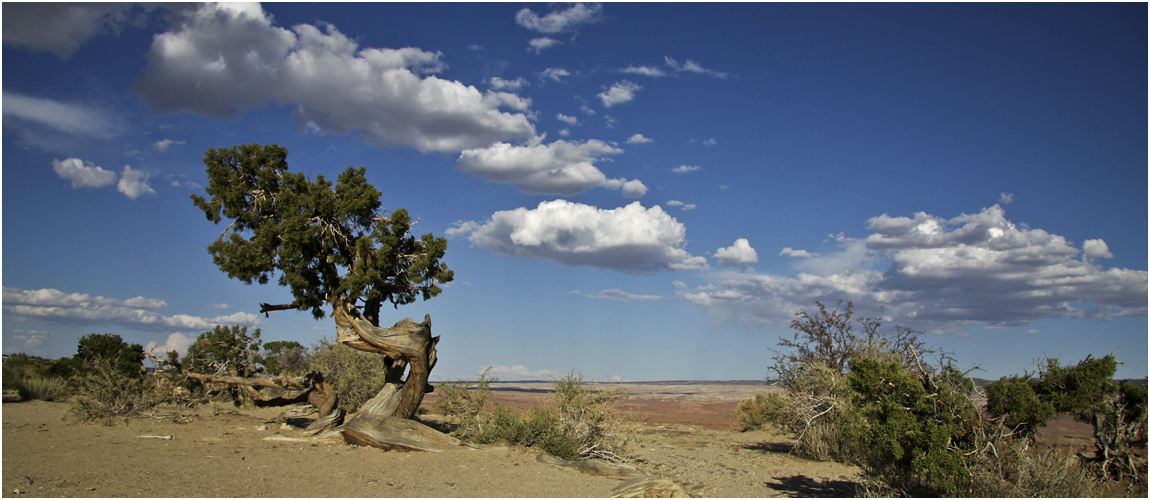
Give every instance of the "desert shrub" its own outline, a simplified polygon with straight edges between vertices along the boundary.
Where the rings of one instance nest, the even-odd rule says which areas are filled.
[[[1053,448],[1040,452],[1032,448],[1030,441],[1022,439],[1004,441],[995,453],[977,453],[972,455],[967,464],[971,478],[969,484],[957,494],[964,497],[1007,498],[1030,497],[1034,498],[1067,497],[1099,497],[1099,488],[1083,465],[1073,456]]]
[[[854,407],[844,415],[840,423],[845,440],[860,444],[861,460],[857,461],[867,477],[876,479],[901,496],[952,496],[970,483],[970,476],[962,451],[974,448],[980,420],[969,398],[970,384],[952,367],[943,365],[938,376],[923,370],[915,372],[905,369],[899,362],[864,359],[856,359],[847,380],[854,392]]]
[[[491,395],[490,382],[498,379],[488,375],[491,368],[487,368],[480,376],[477,384],[460,380],[439,384],[436,389],[441,393],[441,398],[437,403],[437,407],[446,415],[455,418],[456,433],[468,439],[479,435],[484,431],[483,427],[486,419],[481,416],[484,405]]]
[[[386,368],[383,357],[378,354],[357,350],[335,341],[330,341],[325,338],[314,346],[309,363],[309,371],[323,373],[324,381],[338,394],[340,407],[349,412],[353,411],[376,395],[386,383]]]
[[[57,401],[67,399],[72,392],[67,379],[53,375],[51,368],[55,362],[35,356],[29,356],[24,353],[19,353],[9,356],[3,363],[3,388],[7,390],[15,390],[23,400],[34,399],[50,401]]]
[[[529,410],[525,413],[518,413],[506,406],[498,405],[489,417],[486,426],[474,437],[474,441],[483,444],[504,441],[508,443],[528,447],[536,447],[554,456],[568,460],[576,460],[585,457],[580,454],[580,445],[570,428],[564,426],[553,409],[537,407]]]
[[[261,371],[262,358],[259,352],[261,346],[260,329],[256,329],[249,336],[247,327],[218,325],[212,331],[202,332],[188,348],[184,357],[181,361],[184,369],[197,373],[238,377],[249,377]]]
[[[1004,417],[1004,424],[1025,437],[1030,437],[1049,420],[1056,416],[1054,405],[1050,402],[1041,400],[1036,392],[1029,376],[1008,376],[986,386],[987,404],[987,410],[993,417]]]
[[[461,438],[482,444],[505,441],[511,444],[540,448],[549,454],[566,459],[596,458],[619,462],[629,460],[626,448],[631,439],[622,429],[621,422],[614,410],[616,398],[626,393],[622,387],[604,391],[587,385],[581,375],[570,374],[556,380],[553,385],[555,392],[551,405],[534,408],[522,414],[504,406],[497,406],[490,414],[482,411],[484,403],[490,395],[488,385],[491,380],[484,371],[477,387],[463,381],[443,384],[437,388],[443,391],[443,397],[437,405],[445,414],[455,420],[453,432]]]
[[[734,410],[734,416],[749,430],[758,429],[769,423],[778,421],[779,414],[787,404],[787,398],[780,394],[773,393],[771,394],[757,394],[739,403]]]
[[[1146,446],[1146,390],[1127,382],[1120,386],[1112,381],[1119,363],[1112,354],[1100,358],[1089,357],[1072,366],[1063,366],[1057,359],[1049,358],[1040,363],[1038,373],[1006,377],[988,386],[988,412],[994,417],[1003,418],[1007,425],[1018,425],[1023,428],[1022,437],[1032,437],[1034,428],[1042,425],[1056,414],[1071,413],[1079,420],[1093,424],[1095,443],[1100,452],[1087,458],[1087,469],[1103,480],[1131,480],[1135,483],[1145,483],[1146,455],[1135,450]]]
[[[57,377],[50,377],[33,376],[23,380],[19,383],[18,390],[21,399],[33,399],[47,401],[65,401],[72,393],[72,388],[67,380]]]
[[[579,456],[587,458],[598,458],[614,461],[626,461],[626,447],[631,438],[621,430],[621,422],[614,409],[617,398],[626,394],[626,389],[621,386],[607,391],[586,385],[583,376],[571,373],[555,381],[553,385],[560,424],[568,431],[579,445]]]
[[[114,359],[98,358],[90,364],[88,371],[77,380],[78,394],[73,398],[69,414],[78,421],[101,421],[110,426],[116,417],[128,417],[155,406],[161,402],[152,389],[154,382],[153,377],[132,376],[127,374],[119,367]]]
[[[189,346],[181,362],[184,370],[196,373],[246,378],[262,371],[260,351],[260,328],[249,334],[248,327],[218,325],[210,331],[203,332]],[[233,401],[237,406],[251,400],[244,387],[222,383],[202,383],[190,378],[185,383],[187,390],[198,393],[205,392],[214,398],[218,397]]]
[[[787,391],[775,403],[778,410],[763,414],[767,421],[796,437],[793,453],[820,460],[832,459],[849,463],[858,460],[858,444],[843,438],[839,424],[843,415],[851,409],[853,391],[845,381],[853,359],[872,359],[890,361],[908,367],[919,363],[920,356],[932,353],[917,336],[919,332],[896,326],[892,335],[883,334],[881,320],[874,318],[854,318],[853,303],[848,302],[844,308],[841,303],[832,310],[820,302],[816,302],[817,312],[813,315],[804,310],[798,313],[790,326],[795,332],[792,338],[779,339],[779,350],[775,350],[767,381],[778,385]]]
[[[271,341],[263,344],[264,353],[262,357],[266,373],[270,375],[302,376],[308,372],[309,358],[307,348],[298,342],[290,341]]]

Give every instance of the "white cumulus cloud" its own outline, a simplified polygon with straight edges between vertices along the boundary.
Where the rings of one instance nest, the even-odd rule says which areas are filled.
[[[720,265],[729,266],[739,266],[754,263],[758,261],[758,257],[757,253],[751,246],[746,238],[738,238],[732,246],[718,249],[715,253],[715,257],[719,259]]]
[[[642,89],[642,87],[627,80],[623,80],[612,85],[607,91],[597,94],[605,107],[609,108],[615,105],[625,103],[633,100],[635,92]]]
[[[645,144],[653,142],[653,139],[648,138],[641,134],[634,134],[624,142],[628,144]]]
[[[1104,269],[1081,257],[1102,257],[1111,253],[1101,240],[1088,240],[1080,251],[1061,236],[1015,224],[1006,218],[1004,210],[998,205],[977,212],[946,219],[920,212],[909,217],[893,217],[885,214],[869,219],[868,228],[872,233],[866,239],[835,238],[843,249],[835,254],[804,259],[796,266],[806,270],[793,277],[759,274],[728,279],[679,291],[678,296],[717,314],[753,323],[784,325],[797,310],[810,307],[815,300],[851,300],[862,309],[877,310],[881,307],[900,324],[935,332],[954,332],[966,325],[1016,326],[1042,319],[1145,315],[1147,310],[1147,271],[1115,268]],[[874,268],[879,261],[891,265],[885,272]],[[796,250],[782,253],[797,256]]]
[[[590,140],[585,142],[558,140],[548,144],[542,144],[542,137],[538,137],[532,144],[522,146],[500,143],[487,148],[466,150],[461,153],[456,166],[461,171],[471,173],[489,182],[510,183],[524,193],[572,195],[594,187],[607,187],[611,189],[623,189],[625,195],[632,195],[639,191],[645,194],[646,188],[641,182],[622,179],[610,179],[594,165],[608,155],[621,154],[623,150],[598,140]]]
[[[579,124],[578,117],[570,116],[566,115],[562,113],[558,113],[556,118],[570,125],[575,126]]]
[[[169,334],[166,340],[163,344],[153,341],[144,346],[145,352],[151,352],[163,359],[166,352],[174,351],[185,355],[194,338],[187,334],[177,332]]]
[[[481,92],[474,87],[433,76],[446,67],[439,53],[413,48],[362,48],[329,24],[298,24],[290,30],[274,26],[271,17],[257,4],[207,4],[174,13],[172,30],[156,35],[146,57],[147,65],[132,87],[151,108],[166,112],[189,111],[216,116],[232,116],[273,102],[294,105],[293,120],[318,133],[346,134],[354,131],[359,138],[376,146],[409,146],[423,152],[456,152],[471,148],[484,147],[505,139],[534,136],[534,128],[525,112],[531,101],[504,92]]]
[[[156,194],[156,191],[149,185],[148,180],[151,175],[147,172],[138,170],[134,170],[126,164],[116,188],[122,193],[134,200],[145,194]]]
[[[568,266],[589,266],[636,274],[649,273],[661,270],[700,270],[708,267],[704,257],[690,255],[684,248],[686,241],[686,228],[656,205],[647,210],[638,201],[617,209],[604,209],[563,200],[542,202],[534,209],[520,208],[495,213],[485,223],[458,222],[448,235],[457,236],[466,235],[472,244],[482,249],[505,256],[549,260]]]
[[[116,182],[117,177],[115,172],[105,170],[89,162],[76,158],[69,158],[62,161],[53,159],[52,163],[54,172],[61,178],[70,181],[73,188],[85,187],[90,188],[100,188]]]

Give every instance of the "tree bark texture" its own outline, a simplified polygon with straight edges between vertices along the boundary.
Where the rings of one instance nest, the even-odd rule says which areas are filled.
[[[413,417],[422,401],[424,394],[433,388],[428,385],[429,373],[436,363],[436,344],[440,338],[431,336],[431,320],[428,314],[421,324],[409,318],[400,321],[388,328],[380,328],[342,304],[334,303],[333,314],[337,327],[338,341],[359,350],[381,354],[385,357],[387,377],[386,384],[376,396],[361,406],[356,416],[394,417],[408,419]],[[408,377],[403,378],[405,370]]]

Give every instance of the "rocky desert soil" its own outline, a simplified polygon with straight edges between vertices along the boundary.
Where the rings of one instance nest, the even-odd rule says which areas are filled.
[[[628,478],[593,475],[574,468],[540,463],[537,450],[500,446],[437,453],[391,452],[351,445],[293,441],[301,432],[274,421],[281,408],[237,408],[225,403],[191,408],[161,407],[152,414],[112,425],[78,424],[65,419],[68,404],[32,401],[3,403],[3,497],[608,497],[619,492]],[[629,418],[626,428],[637,438],[632,448],[636,467],[647,475],[674,482],[677,491],[698,497],[852,497],[857,467],[807,460],[788,455],[790,439],[769,431],[744,431],[731,412],[738,401],[767,389],[760,384],[628,383],[629,397],[618,406]],[[548,398],[549,383],[494,384],[496,402],[525,409]],[[424,400],[430,414],[420,417],[433,425],[442,419],[434,414],[435,393]]]

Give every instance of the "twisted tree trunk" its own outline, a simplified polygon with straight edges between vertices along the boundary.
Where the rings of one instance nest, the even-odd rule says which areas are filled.
[[[355,349],[383,355],[387,369],[385,384],[375,397],[365,403],[345,421],[336,393],[324,380],[321,373],[296,378],[263,376],[250,378],[228,377],[184,372],[187,376],[206,382],[216,382],[238,385],[261,406],[280,406],[306,401],[318,409],[317,419],[303,434],[309,436],[334,431],[342,434],[345,441],[353,444],[374,446],[388,450],[440,451],[465,444],[413,420],[425,394],[434,390],[428,383],[429,375],[437,360],[436,349],[439,337],[431,337],[429,314],[421,324],[407,317],[388,328],[380,328],[343,303],[333,300],[333,314],[337,327],[337,341]]]
[[[394,417],[409,419],[414,416],[425,394],[434,388],[427,383],[431,369],[436,365],[436,346],[440,337],[431,337],[431,322],[429,314],[421,324],[409,318],[403,320],[388,328],[381,328],[339,303],[335,303],[333,315],[337,326],[337,341],[356,349],[380,354],[386,357],[386,384],[375,397],[363,404],[356,416]],[[405,380],[404,372],[408,372]]]

